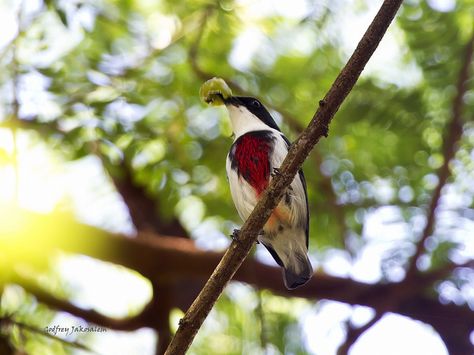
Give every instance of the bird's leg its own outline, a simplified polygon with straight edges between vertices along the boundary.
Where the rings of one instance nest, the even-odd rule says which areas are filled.
[[[241,243],[240,238],[239,240],[240,234],[240,229],[234,229],[231,235],[230,236],[232,240],[239,244]],[[258,236],[262,236],[264,235],[264,231],[263,230],[259,232]],[[256,244],[260,244],[260,243],[257,238],[256,243]]]
[[[277,176],[281,176],[280,168],[274,167],[273,169],[273,173],[272,171],[271,175],[273,178]]]
[[[240,229],[234,229],[231,235],[229,236],[233,239],[232,240],[238,243],[240,243],[239,237],[240,233]]]

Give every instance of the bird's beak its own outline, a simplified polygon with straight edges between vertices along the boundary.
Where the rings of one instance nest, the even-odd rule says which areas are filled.
[[[238,97],[234,96],[231,96],[227,98],[226,99],[222,98],[225,105],[227,106],[229,105],[238,106],[242,104]]]

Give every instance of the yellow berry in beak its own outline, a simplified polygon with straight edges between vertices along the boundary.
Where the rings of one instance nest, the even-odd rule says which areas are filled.
[[[200,97],[202,101],[213,106],[223,105],[225,100],[232,96],[232,91],[223,79],[215,77],[201,85],[199,93]]]

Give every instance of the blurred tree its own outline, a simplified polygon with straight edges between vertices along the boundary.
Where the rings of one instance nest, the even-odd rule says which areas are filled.
[[[297,2],[289,9],[280,4],[273,7],[264,2],[148,1],[8,1],[4,6],[13,17],[0,43],[1,122],[3,136],[11,133],[12,149],[0,149],[1,174],[10,174],[12,166],[17,182],[12,187],[21,191],[16,142],[22,135],[35,144],[45,143],[65,163],[96,156],[127,207],[136,232],[133,238],[85,225],[63,215],[73,207],[61,205],[48,217],[22,212],[18,221],[3,212],[0,232],[2,301],[0,311],[0,346],[3,352],[66,353],[84,343],[93,348],[93,340],[83,336],[65,345],[30,329],[42,330],[54,317],[52,310],[65,311],[91,324],[127,331],[148,327],[158,332],[157,353],[163,353],[173,332],[173,311],[186,310],[221,257],[220,251],[203,251],[196,246],[211,232],[218,239],[231,231],[238,220],[230,198],[224,171],[225,152],[231,144],[229,124],[224,111],[201,106],[197,93],[204,78],[223,76],[236,93],[258,96],[273,111],[285,133],[294,138],[304,126],[357,43],[344,34],[352,30],[342,23],[370,11],[370,5],[360,0],[349,9],[345,1]],[[326,299],[373,308],[375,316],[364,325],[345,324],[346,340],[338,350],[343,355],[363,333],[390,311],[428,324],[439,334],[451,354],[470,354],[474,349],[469,337],[474,328],[472,252],[474,177],[473,91],[471,76],[474,2],[459,0],[451,7],[441,7],[441,2],[412,0],[403,5],[390,38],[397,50],[378,49],[383,65],[369,67],[337,115],[328,139],[320,143],[305,164],[311,213],[310,251],[320,268],[309,285],[289,293],[283,287],[279,268],[266,265],[258,253],[241,268],[235,278],[262,291],[252,294],[230,287],[215,309],[220,328],[202,331],[190,351],[197,354],[222,353],[231,354],[264,352],[307,353],[299,330],[296,309],[308,307],[317,300]],[[153,295],[149,303],[129,318],[117,319],[72,303],[72,293],[57,274],[56,250],[67,253],[82,254],[135,270],[151,282]],[[354,271],[330,269],[336,254]],[[377,252],[366,271],[358,272],[366,256]],[[11,221],[28,226],[12,233]]]

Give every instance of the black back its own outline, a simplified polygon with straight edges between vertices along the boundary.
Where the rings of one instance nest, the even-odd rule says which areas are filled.
[[[300,179],[304,189],[306,204],[307,213],[306,214],[307,219],[307,223],[305,227],[306,237],[306,246],[308,249],[309,245],[309,207],[307,191],[307,187],[305,177],[302,169],[301,168],[298,172],[299,176]],[[287,137],[282,134],[281,136],[285,141],[287,145],[288,151],[291,145],[291,144]]]

